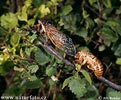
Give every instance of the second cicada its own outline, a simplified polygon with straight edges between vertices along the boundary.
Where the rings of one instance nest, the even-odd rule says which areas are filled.
[[[96,77],[101,77],[103,74],[103,69],[104,71],[102,63],[101,64],[100,60],[97,60],[99,59],[90,52],[86,50],[81,50],[83,51],[79,51],[75,56],[75,62],[81,65],[85,65],[86,64],[89,69],[93,71]]]
[[[40,22],[36,25],[37,27],[37,31],[42,31],[40,33],[43,31],[54,45],[56,47],[63,51],[68,55],[73,56],[76,54],[76,50],[72,40],[69,36],[65,35],[63,32],[56,30],[58,29],[53,26],[53,25],[46,23],[42,23],[41,21],[37,21]]]

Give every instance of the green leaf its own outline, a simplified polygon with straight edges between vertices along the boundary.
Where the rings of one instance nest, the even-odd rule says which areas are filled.
[[[103,2],[106,8],[111,8],[112,7],[111,2],[111,0],[104,0]]]
[[[86,29],[92,29],[95,25],[93,20],[89,18],[86,18],[85,22],[86,24]]]
[[[36,51],[35,49],[35,59],[38,64],[43,65],[47,63],[52,60],[52,57],[42,48],[39,49],[39,47]]]
[[[64,29],[65,29],[71,32],[71,33],[76,31],[77,30],[76,26],[76,22],[77,18],[76,15],[73,15],[69,14],[68,16],[64,16],[62,17],[63,19],[64,25]],[[73,21],[72,22],[72,20],[73,20]]]
[[[61,11],[60,16],[64,16],[68,14],[72,11],[72,7],[70,5],[66,5],[68,6],[64,6],[62,9],[62,13]]]
[[[96,1],[97,3],[97,0],[89,0],[89,2],[92,6]]]
[[[42,3],[42,1],[40,0],[35,0],[31,3],[36,7],[39,7]]]
[[[121,58],[117,58],[116,63],[116,64],[121,65]]]
[[[29,75],[27,78],[30,80],[28,81],[33,81],[37,80],[37,76],[35,74],[33,75]]]
[[[13,47],[17,47],[19,44],[21,36],[20,35],[15,33],[15,34],[12,35],[10,41],[10,42]]]
[[[62,88],[63,89],[70,83],[73,78],[74,80],[74,77],[72,76],[67,78],[66,78],[63,83]]]
[[[29,62],[25,60],[19,60],[19,63],[23,65],[24,66],[28,66],[29,64]]]
[[[118,38],[118,37],[117,33],[115,33],[110,29],[108,27],[104,27],[106,28],[102,28],[100,31],[100,35],[99,33],[101,39],[102,38],[103,39],[105,44],[108,46],[110,46],[111,41],[112,42],[116,42]]]
[[[36,73],[37,72],[39,68],[38,65],[32,65],[28,66],[28,69],[31,74]]]
[[[120,43],[118,47],[115,51],[114,54],[117,56],[121,56],[121,45]]]
[[[86,85],[84,81],[82,80],[75,79],[71,80],[71,82],[69,84],[69,89],[75,94],[77,98],[79,98],[83,96],[85,96],[83,95],[87,92],[86,89],[85,85],[86,87]]]
[[[85,9],[84,8],[82,14],[85,19],[89,17],[89,15]]]
[[[26,47],[25,49],[25,53],[27,56],[31,56],[31,54],[34,50],[35,49],[37,48],[35,47]]]
[[[75,34],[84,38],[86,38],[88,34],[88,33],[87,29],[83,28],[81,28],[79,32],[78,30]]]
[[[121,20],[109,19],[105,24],[111,28],[112,30],[120,35],[121,35]]]
[[[38,11],[39,10],[41,14],[41,17],[43,17],[48,14],[50,13],[50,9],[43,4],[39,7]]]
[[[14,66],[14,70],[16,71],[23,72],[24,70],[24,68],[20,68],[16,66]]]
[[[5,75],[9,73],[10,71],[14,66],[13,62],[11,61],[6,61],[0,65],[0,75],[4,76]]]
[[[6,90],[3,95],[4,96],[8,96],[9,94],[12,98],[12,96],[15,97],[13,96],[18,96],[22,95],[25,91],[25,89],[21,86],[16,86],[14,85],[12,86],[7,89]],[[7,100],[6,98],[5,100]],[[14,97],[14,99],[15,99],[15,98]]]
[[[10,55],[9,56],[6,52],[5,54],[0,54],[0,65],[9,59]]]
[[[32,0],[26,0],[23,7],[22,8],[18,13],[17,11],[18,18],[19,20],[27,22],[28,18],[27,11],[31,6]]]
[[[99,96],[98,88],[95,87],[95,85],[87,85],[86,88],[88,92],[84,95],[87,95],[85,96],[85,100],[97,100],[97,96],[98,98]]]
[[[92,82],[91,78],[88,72],[84,70],[81,70],[81,72],[85,78],[90,84],[91,86]]]
[[[109,100],[120,100],[121,96],[121,92],[119,91],[113,90],[115,89],[108,88],[106,91],[106,96],[109,98],[113,98]]]
[[[75,64],[75,66],[78,73],[81,69],[81,65],[79,64]]]
[[[37,38],[37,34],[32,34],[32,35],[28,37],[30,42],[33,43],[33,41]]]
[[[46,74],[49,76],[51,76],[55,74],[56,73],[56,69],[52,67],[47,67],[46,70]]]
[[[10,29],[15,28],[18,24],[18,20],[15,14],[11,13],[7,13],[7,14],[1,16],[1,26],[3,26],[5,28],[9,28]]]
[[[50,86],[55,86],[56,85],[56,81],[54,81],[51,79],[50,78],[48,82]]]
[[[39,88],[42,84],[41,80],[39,79],[37,79],[33,81],[28,80],[22,85],[24,86],[28,89],[34,89]]]

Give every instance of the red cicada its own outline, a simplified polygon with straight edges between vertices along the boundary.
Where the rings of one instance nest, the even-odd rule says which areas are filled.
[[[76,54],[76,50],[72,40],[69,36],[66,35],[62,32],[57,30],[57,28],[56,28],[52,25],[47,23],[43,24],[40,20],[39,23],[37,25],[37,31],[41,31],[40,34],[42,31],[43,30],[44,33],[50,40],[55,46],[56,47],[63,51],[68,55],[73,56]],[[42,30],[41,29],[42,27]]]

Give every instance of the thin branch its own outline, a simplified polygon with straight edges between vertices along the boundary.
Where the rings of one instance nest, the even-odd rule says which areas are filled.
[[[67,65],[75,67],[74,66],[74,64],[73,64],[69,61],[63,57],[51,46],[45,45],[47,44],[43,44],[40,42],[37,44],[40,45],[47,50],[51,52],[49,53],[52,53],[54,55],[63,62]]]
[[[120,90],[121,92],[121,85],[118,85],[108,80],[103,77],[99,77],[98,79],[103,82],[107,84],[111,87],[117,90]]]
[[[47,44],[44,44],[40,42],[39,43],[38,45],[40,45],[54,55],[63,62],[67,65],[75,67],[74,66],[74,64],[73,64],[68,60],[61,56],[52,46],[48,46]],[[104,83],[105,83],[109,86],[117,90],[120,90],[121,92],[121,86],[114,83],[106,79],[102,76],[98,78],[98,79]]]

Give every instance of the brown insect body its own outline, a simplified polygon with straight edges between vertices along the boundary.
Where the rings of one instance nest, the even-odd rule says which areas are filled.
[[[51,41],[55,46],[63,51],[67,54],[71,56],[74,56],[76,54],[76,50],[71,38],[66,35],[63,33],[57,30],[53,25],[47,24],[44,25],[44,24],[41,23],[43,22],[39,22],[38,26],[37,26],[39,31],[39,28],[40,30],[39,25],[41,25],[44,32]]]
[[[103,66],[101,62],[97,59],[98,58],[93,55],[93,54],[86,50],[83,50],[79,52],[75,55],[75,62],[79,64],[84,65],[86,64],[89,69],[93,71],[96,77],[98,77],[102,76],[103,72]]]

